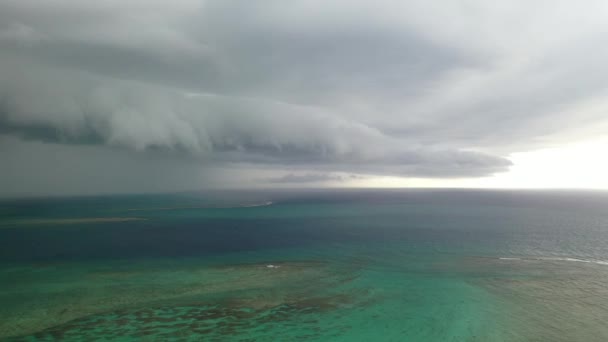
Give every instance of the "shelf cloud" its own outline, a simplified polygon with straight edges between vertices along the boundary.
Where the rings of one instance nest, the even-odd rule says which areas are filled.
[[[484,177],[510,169],[509,154],[552,145],[581,136],[600,135],[608,125],[608,69],[603,67],[608,56],[608,26],[605,22],[608,6],[600,0],[577,5],[570,2],[518,1],[500,4],[474,0],[440,5],[425,1],[330,1],[194,1],[106,1],[44,0],[34,3],[12,0],[0,3],[0,140],[22,148],[2,148],[7,160],[23,160],[9,155],[42,145],[71,151],[104,150],[104,161],[119,160],[126,154],[143,156],[158,165],[170,162],[172,171],[182,167],[203,174],[226,168],[245,187],[259,175],[272,172],[278,182],[304,183],[311,176],[336,173],[431,178]],[[147,177],[139,167],[123,163],[124,180],[135,174]],[[205,186],[203,178],[192,176],[191,186]],[[0,172],[0,179],[19,179],[15,176]],[[49,157],[37,160],[41,166],[52,162]],[[121,175],[110,179],[120,188]],[[162,179],[171,188],[170,176]],[[53,178],[60,188],[60,177]]]

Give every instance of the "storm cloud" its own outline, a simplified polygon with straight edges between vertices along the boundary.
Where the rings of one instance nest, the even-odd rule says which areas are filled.
[[[432,178],[480,177],[506,171],[511,164],[507,157],[512,153],[556,144],[564,140],[603,134],[608,126],[608,69],[603,67],[608,57],[608,26],[605,22],[608,6],[600,0],[577,5],[567,1],[514,1],[504,5],[475,0],[443,4],[424,1],[288,1],[131,1],[7,1],[0,2],[0,135],[6,136],[0,142],[23,147],[2,149],[3,159],[12,160],[9,154],[26,153],[25,147],[45,145],[83,153],[88,148],[103,151],[105,163],[139,154],[159,165],[170,162],[172,170],[187,169],[193,187],[204,185],[202,174],[214,174],[219,169],[231,169],[234,181],[247,186],[257,175],[269,173],[277,180],[297,175],[342,173]],[[122,163],[125,180],[136,174],[158,180],[129,163]],[[51,163],[53,158],[41,156],[35,161],[40,165]],[[16,178],[5,168],[0,178]]]

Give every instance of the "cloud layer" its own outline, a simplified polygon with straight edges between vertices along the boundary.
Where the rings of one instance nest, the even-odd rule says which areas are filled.
[[[196,1],[108,1],[44,0],[34,3],[10,0],[0,3],[0,134],[51,144],[94,146],[112,151],[138,151],[162,159],[170,155],[172,164],[198,165],[203,173],[210,168],[238,168],[245,174],[256,170],[300,172],[301,177],[319,172],[338,172],[416,177],[478,177],[508,170],[510,153],[555,144],[582,136],[603,134],[608,126],[608,69],[603,67],[608,55],[608,26],[605,22],[608,6],[600,0],[577,5],[567,1],[513,1],[503,5],[476,0],[445,4],[422,1],[316,1]]]

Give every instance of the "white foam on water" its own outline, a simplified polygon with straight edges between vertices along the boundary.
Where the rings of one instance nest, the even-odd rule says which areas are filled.
[[[590,260],[582,259],[567,257],[525,257],[521,258],[515,257],[501,257],[498,259],[502,260],[533,261],[558,261],[573,262],[588,263],[602,265],[608,265],[608,261],[594,260]]]
[[[267,202],[252,204],[248,204],[242,205],[239,207],[244,208],[259,207],[270,206],[274,204],[272,201],[267,201]]]

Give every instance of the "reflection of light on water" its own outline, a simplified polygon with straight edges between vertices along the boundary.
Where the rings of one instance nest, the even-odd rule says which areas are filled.
[[[608,272],[605,266],[608,262],[567,257],[525,257],[477,258],[477,270],[486,269],[493,273],[492,277],[479,278],[475,283],[481,286],[501,300],[508,309],[504,318],[504,325],[510,327],[515,340],[570,341],[608,341],[608,328],[603,319],[608,316],[608,289],[605,285],[608,281]]]

